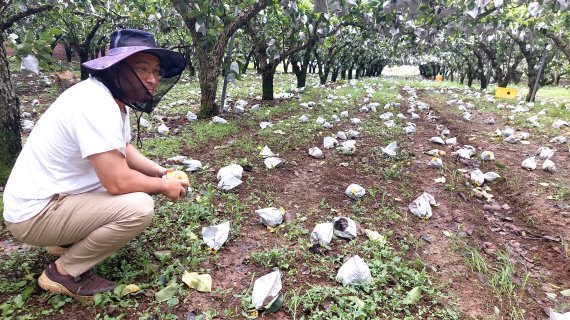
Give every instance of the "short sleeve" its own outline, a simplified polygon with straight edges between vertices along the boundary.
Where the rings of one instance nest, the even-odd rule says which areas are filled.
[[[74,131],[72,134],[76,140],[80,150],[81,157],[85,159],[91,155],[116,149],[120,150],[124,150],[126,146],[125,139],[125,126],[128,127],[128,117],[123,117],[117,104],[109,93],[99,98],[84,102],[73,109],[73,117],[69,120],[73,122],[72,127]]]

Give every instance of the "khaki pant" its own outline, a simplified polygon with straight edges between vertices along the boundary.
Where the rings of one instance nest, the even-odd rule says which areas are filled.
[[[154,202],[151,196],[145,193],[139,192],[120,195],[114,195],[104,192],[94,192],[75,195],[57,195],[44,209],[41,213],[30,219],[19,223],[6,223],[7,228],[15,238],[25,243],[40,246],[61,246],[73,244],[59,260],[63,269],[73,276],[77,276],[87,271],[102,261],[145,230],[151,224],[154,208]]]

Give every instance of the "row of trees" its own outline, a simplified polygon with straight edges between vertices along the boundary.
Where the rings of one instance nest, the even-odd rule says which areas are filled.
[[[446,41],[436,43],[441,46],[436,50],[438,57],[430,62],[440,64],[446,77],[450,79],[458,78],[462,84],[467,79],[467,85],[471,86],[474,80],[479,80],[481,90],[486,88],[491,78],[495,80],[498,86],[505,87],[514,81],[518,83],[522,76],[526,76],[528,91],[525,101],[534,101],[534,95],[540,87],[552,84],[558,85],[562,76],[570,72],[568,65],[570,58],[570,39],[568,32],[570,25],[569,2],[565,0],[558,1],[529,2],[519,1],[486,1],[478,2],[472,7],[468,5],[460,18],[457,11],[452,15],[440,14],[441,20],[437,22],[440,38]]]
[[[486,0],[470,1],[448,0],[314,0],[217,1],[161,0],[107,1],[85,0],[40,0],[36,1],[11,0],[0,3],[0,43],[10,39],[19,58],[31,53],[39,58],[44,70],[48,70],[50,53],[58,42],[64,45],[69,56],[75,51],[81,63],[104,53],[108,42],[107,35],[116,28],[141,28],[155,33],[160,46],[179,49],[186,56],[192,75],[197,69],[201,92],[200,117],[208,117],[217,114],[216,95],[219,77],[227,73],[232,62],[240,64],[243,73],[251,60],[262,77],[263,99],[273,99],[273,79],[279,64],[290,65],[297,78],[297,87],[305,87],[308,70],[312,67],[318,72],[321,84],[339,77],[379,76],[387,64],[411,64],[436,67],[449,79],[457,78],[471,85],[477,79],[485,89],[491,75],[502,87],[526,74],[530,89],[553,82],[568,70],[570,51],[568,0],[547,1],[543,4],[525,0]],[[10,165],[20,150],[19,103],[12,86],[5,49],[0,46],[0,131],[1,135],[0,166]],[[226,55],[231,36],[235,36],[235,54],[230,60]],[[423,67],[422,75],[433,72]],[[83,71],[80,77],[87,78],[88,74]]]

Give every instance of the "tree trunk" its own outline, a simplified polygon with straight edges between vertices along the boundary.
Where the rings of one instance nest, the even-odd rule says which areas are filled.
[[[312,46],[308,46],[305,51],[304,58],[302,64],[300,68],[300,73],[295,75],[297,75],[297,88],[302,88],[306,86],[306,83],[307,73],[310,63],[310,58],[311,54]]]
[[[89,51],[87,48],[79,47],[77,51],[80,59],[80,65],[85,62],[89,60]],[[81,80],[84,80],[88,78],[89,76],[89,71],[85,68],[81,68]]]
[[[268,2],[263,1],[253,2],[253,4],[242,9],[240,13],[228,24],[219,32],[217,40],[213,43],[208,44],[205,40],[204,36],[196,31],[195,27],[197,20],[196,16],[192,15],[193,9],[190,3],[183,1],[173,1],[171,3],[177,12],[181,15],[188,30],[192,38],[195,49],[195,54],[198,58],[199,76],[201,92],[201,105],[199,113],[199,117],[204,118],[215,115],[219,113],[219,108],[215,105],[215,101],[218,77],[221,73],[221,67],[226,46],[229,40],[234,33],[245,25],[262,10],[266,8]]]
[[[379,66],[377,75],[375,76],[380,77],[382,73],[384,68],[385,68],[386,64],[384,61],[380,66]]]
[[[12,84],[6,52],[4,47],[0,45],[0,105],[3,107],[0,107],[0,185],[5,185],[6,181],[16,159],[22,148],[21,142],[20,115],[20,107],[19,100],[16,95]],[[0,31],[0,43],[4,43],[4,39]]]
[[[297,88],[301,88],[305,87],[306,83],[307,72],[306,67],[303,72],[303,68],[301,68],[301,72],[297,73],[296,72],[297,80]]]
[[[275,71],[271,68],[267,68],[267,69],[262,71],[262,99],[265,100],[273,100],[274,98],[273,94],[274,92],[273,84]]]
[[[553,76],[554,80],[554,86],[558,87],[559,85],[559,84],[561,77],[561,73],[559,72],[555,72]]]
[[[291,62],[292,70],[295,75],[297,79],[297,84],[299,84],[299,80],[298,80],[300,76],[301,70],[298,64],[297,57],[296,59],[295,55],[291,55]]]
[[[336,82],[338,77],[339,72],[339,68],[334,68],[331,74],[331,82]]]
[[[529,72],[528,75],[528,81],[527,85],[528,89],[528,92],[525,98],[526,103],[527,102],[531,102],[532,96],[532,92],[534,88],[535,83],[537,78],[537,76],[536,72]],[[538,86],[537,90],[537,92],[540,87],[540,83],[535,84]]]
[[[307,71],[308,65],[303,63],[299,68],[299,66],[296,59],[292,55],[291,57],[291,61],[293,72],[295,73],[297,81],[297,88],[301,88],[305,86],[306,82]]]
[[[73,53],[72,51],[72,47],[66,43],[63,44],[66,56],[67,62],[70,63],[72,62]]]
[[[209,70],[205,68],[200,68],[199,78],[201,93],[201,99],[200,103],[201,105],[198,116],[203,119],[205,118],[209,118],[218,114],[219,113],[219,109],[215,102],[217,90],[218,81],[217,80],[218,74]]]
[[[322,84],[326,84],[326,82],[330,73],[331,70],[328,63],[324,68],[324,72],[322,76],[320,76],[320,83]]]
[[[196,74],[196,70],[193,64],[192,65],[190,58],[189,60],[188,58],[187,63],[188,61],[187,68],[189,72],[191,77],[194,77]]]
[[[247,55],[246,58],[245,62],[242,68],[242,74],[246,74],[248,66],[250,62],[252,57],[254,54],[254,49],[252,48]]]
[[[514,79],[516,84],[517,83],[518,85],[518,80],[516,80],[516,73],[518,66],[522,60],[522,57],[518,57],[520,58],[515,58],[512,65],[508,66],[506,72],[502,78],[498,81],[497,80],[497,85],[500,87],[507,87],[510,82]]]
[[[324,65],[326,62],[322,60],[320,55],[316,52],[315,51],[315,56],[317,65],[317,69],[319,78],[319,83],[321,84],[325,84],[328,77],[328,74],[325,75],[325,69]]]
[[[476,70],[475,72],[476,76],[480,81],[480,89],[484,91],[487,87],[487,78],[484,71],[484,66],[482,57],[477,50],[474,50],[474,55],[475,55],[477,59]]]
[[[473,70],[471,65],[469,64],[468,63],[468,68],[467,75],[468,81],[467,86],[470,87],[472,86],[473,81],[475,77],[475,74]]]

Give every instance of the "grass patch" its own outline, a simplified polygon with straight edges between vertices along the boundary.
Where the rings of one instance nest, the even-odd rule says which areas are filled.
[[[158,156],[166,158],[172,157],[176,155],[180,152],[181,148],[181,141],[179,137],[165,136],[157,136],[145,139],[144,138],[142,150],[140,151],[148,157],[153,156]]]
[[[220,141],[224,139],[233,134],[237,133],[239,129],[236,125],[230,122],[223,124],[218,124],[210,122],[199,122],[192,125],[191,129],[194,134],[193,138],[199,143],[214,141]]]
[[[465,260],[466,264],[475,272],[479,273],[496,297],[510,319],[525,319],[525,310],[520,297],[523,295],[529,279],[529,274],[522,271],[522,276],[518,278],[521,273],[517,270],[510,257],[508,247],[504,250],[496,250],[496,261],[488,261],[479,251],[479,250],[462,238],[458,238],[457,234],[452,237],[452,245],[454,249],[461,253]],[[519,279],[520,283],[516,284],[514,279]]]
[[[397,254],[393,248],[386,244],[378,242],[367,242],[359,248],[363,255],[363,259],[368,262],[373,280],[368,283],[356,285],[337,286],[315,285],[289,291],[287,307],[294,319],[390,319],[394,318],[403,319],[459,319],[459,315],[453,306],[445,306],[446,296],[429,279],[425,270],[416,268],[414,263],[409,263]],[[341,263],[342,259],[337,259],[335,263]],[[334,279],[335,273],[329,275]]]

